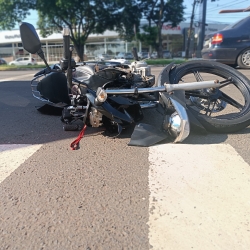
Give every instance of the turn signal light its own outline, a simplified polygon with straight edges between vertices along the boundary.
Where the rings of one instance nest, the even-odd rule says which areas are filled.
[[[105,90],[100,87],[99,86],[96,92],[96,97],[97,101],[102,103],[106,101],[107,97],[107,92],[106,94]]]
[[[223,42],[223,35],[219,33],[216,34],[212,37],[211,44],[219,44]]]

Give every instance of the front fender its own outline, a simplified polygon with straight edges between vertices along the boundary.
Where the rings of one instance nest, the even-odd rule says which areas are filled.
[[[202,125],[197,116],[197,112],[193,110],[193,108],[188,105],[186,105],[186,100],[185,91],[179,90],[178,91],[174,91],[173,95],[177,98],[178,98],[178,101],[185,107],[188,117],[190,123],[190,127],[191,131],[200,134],[206,134],[208,133],[204,126]],[[175,75],[175,67],[173,67],[169,70],[168,79],[170,84]]]
[[[186,105],[185,91],[181,90],[176,90],[178,91],[174,91],[172,95],[164,94],[162,95],[170,97],[175,100],[179,103],[185,108],[188,118],[190,125],[190,130],[202,134],[207,134],[207,131],[197,119],[196,117],[196,113],[190,107]],[[171,63],[168,65],[161,71],[157,80],[157,85],[159,86],[163,86],[165,82],[166,83],[170,83],[171,85],[171,74],[174,74],[174,70],[177,64]],[[160,104],[161,102],[162,96],[161,98],[160,96]]]
[[[170,73],[176,66],[176,64],[172,62],[173,63],[171,63],[164,68],[162,70],[159,75],[157,79],[157,85],[158,87],[163,86],[164,86],[165,83],[171,83],[170,80]]]

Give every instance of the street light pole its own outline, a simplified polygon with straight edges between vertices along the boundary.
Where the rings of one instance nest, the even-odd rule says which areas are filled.
[[[185,58],[188,59],[189,57],[189,51],[190,43],[191,35],[193,27],[194,12],[196,3],[196,0],[194,0],[193,5],[192,13],[191,18],[189,31],[187,32],[188,36],[186,48],[185,54]]]
[[[203,4],[202,9],[202,16],[201,25],[201,29],[199,33],[198,43],[197,50],[197,55],[198,53],[197,57],[201,57],[201,51],[203,47],[203,43],[205,35],[206,18],[206,14],[207,0],[200,0],[202,1],[201,3]]]

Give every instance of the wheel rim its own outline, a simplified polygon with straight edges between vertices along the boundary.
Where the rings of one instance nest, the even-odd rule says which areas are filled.
[[[231,119],[242,116],[249,107],[249,92],[246,86],[235,75],[231,74],[225,70],[223,72],[218,70],[215,68],[194,68],[184,72],[180,73],[176,78],[177,82],[181,83],[199,81],[214,80],[225,81],[224,86],[217,90],[207,89],[191,91],[186,91],[186,102],[188,106],[197,112],[203,115],[218,119]]]
[[[225,101],[218,99],[216,101],[212,101],[211,103],[206,99],[198,97],[190,96],[189,98],[192,103],[199,109],[203,111],[207,111],[209,113],[214,113],[223,111],[226,108],[227,104]]]
[[[250,50],[246,50],[242,55],[242,61],[243,65],[248,66],[246,67],[250,67]]]

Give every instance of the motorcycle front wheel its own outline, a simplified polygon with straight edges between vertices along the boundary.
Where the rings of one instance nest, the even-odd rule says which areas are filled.
[[[230,133],[238,131],[250,125],[250,80],[238,71],[229,66],[220,63],[201,60],[194,60],[176,66],[170,73],[170,83],[175,84],[184,84],[188,82],[192,82],[212,80],[219,80],[222,84],[220,88],[216,89],[204,89],[189,91],[185,91],[186,106],[203,126],[207,130],[216,133]]]

